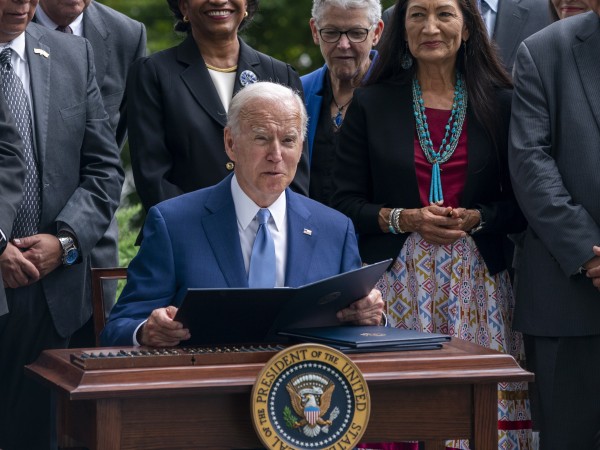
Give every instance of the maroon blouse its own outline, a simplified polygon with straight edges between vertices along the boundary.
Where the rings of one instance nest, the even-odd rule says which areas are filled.
[[[468,159],[467,154],[467,118],[465,117],[464,123],[457,147],[449,160],[441,165],[441,178],[444,200],[444,206],[459,207],[467,176]],[[420,199],[423,206],[428,206],[431,181],[432,166],[427,160],[419,142],[415,128],[414,148],[416,173],[419,189]],[[445,133],[445,127],[452,111],[426,108],[427,121],[434,149],[438,150]]]

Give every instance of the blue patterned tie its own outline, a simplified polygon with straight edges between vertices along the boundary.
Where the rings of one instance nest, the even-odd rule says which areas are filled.
[[[25,159],[27,169],[24,187],[24,194],[22,202],[19,206],[13,228],[12,238],[16,238],[29,236],[37,234],[40,221],[41,207],[39,171],[33,150],[33,143],[31,113],[29,101],[20,79],[13,70],[11,62],[12,48],[5,48],[0,54],[0,70],[2,77],[2,90],[19,132],[23,141],[23,155]]]
[[[274,242],[268,228],[268,221],[271,215],[268,209],[263,208],[258,211],[257,217],[259,224],[250,259],[248,279],[249,288],[270,288],[275,287],[276,277],[276,263]]]

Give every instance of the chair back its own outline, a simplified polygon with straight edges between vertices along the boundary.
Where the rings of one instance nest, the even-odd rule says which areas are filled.
[[[106,316],[104,304],[104,281],[109,280],[127,279],[127,268],[123,267],[117,267],[115,268],[91,268],[92,280],[92,294],[94,331],[96,346],[100,346],[100,334],[105,326],[106,322]]]

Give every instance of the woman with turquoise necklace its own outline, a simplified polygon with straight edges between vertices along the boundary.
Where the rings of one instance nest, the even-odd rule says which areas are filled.
[[[332,205],[353,219],[359,238],[362,261],[370,263],[391,257],[396,259],[377,285],[386,300],[389,323],[396,327],[446,334],[514,355],[518,360],[523,357],[521,339],[511,328],[514,299],[508,270],[511,252],[506,235],[524,230],[525,222],[513,195],[507,166],[507,143],[511,95],[511,82],[492,46],[474,0],[398,0],[391,22],[380,48],[380,55],[366,87],[356,89],[341,131],[334,174],[336,189]],[[531,445],[531,422],[526,384],[504,384],[499,387],[498,419],[499,448],[529,449]],[[467,441],[455,440],[447,444],[449,448],[470,448]],[[407,448],[395,444],[380,448]]]

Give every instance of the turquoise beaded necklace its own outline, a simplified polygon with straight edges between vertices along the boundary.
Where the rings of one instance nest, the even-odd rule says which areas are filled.
[[[466,114],[467,104],[467,92],[464,86],[463,76],[457,72],[452,109],[448,122],[445,127],[445,134],[438,151],[434,149],[429,130],[422,93],[419,83],[416,77],[413,80],[412,90],[413,96],[413,106],[417,132],[421,148],[425,155],[427,160],[432,166],[432,174],[429,198],[430,203],[443,203],[443,194],[440,173],[440,165],[448,161],[453,154],[458,144]]]

